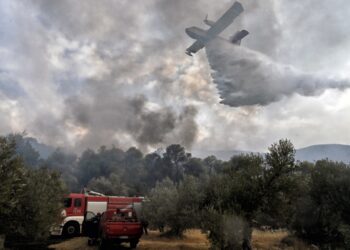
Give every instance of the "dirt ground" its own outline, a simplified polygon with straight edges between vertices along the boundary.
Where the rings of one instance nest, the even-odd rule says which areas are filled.
[[[190,230],[185,233],[185,237],[182,239],[161,237],[157,231],[151,231],[148,236],[143,235],[137,248],[141,250],[208,250],[210,246],[205,234],[203,234],[198,230]],[[253,233],[253,241],[252,239],[253,249],[260,250],[273,250],[277,249],[294,250],[298,250],[311,249],[301,242],[293,238],[289,238],[289,241],[284,240],[288,235],[287,231],[268,232],[255,230]],[[59,250],[97,250],[99,247],[91,247],[87,245],[87,238],[83,237],[79,237],[64,241],[58,244],[50,246],[51,248]],[[127,245],[118,249],[129,249]]]
[[[158,232],[154,231],[150,231],[148,236],[143,235],[138,245],[137,249],[144,250],[207,250],[209,247],[209,243],[205,235],[198,230],[190,230],[185,233],[185,237],[182,239],[161,237]],[[87,245],[87,238],[83,237],[77,237],[79,238],[74,238],[55,245],[51,245],[50,248],[53,248],[57,250],[97,250],[99,247],[91,247]],[[126,243],[125,246],[118,249],[129,249]]]

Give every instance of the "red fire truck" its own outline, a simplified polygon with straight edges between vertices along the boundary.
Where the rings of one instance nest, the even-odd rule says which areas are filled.
[[[50,231],[51,235],[63,235],[68,237],[72,237],[78,235],[82,232],[82,224],[84,220],[84,217],[88,212],[90,216],[93,215],[101,214],[109,209],[112,209],[121,205],[132,205],[136,211],[140,211],[143,197],[134,197],[112,196],[106,196],[102,194],[90,191],[84,194],[78,193],[71,193],[64,201],[64,209],[62,212],[62,220],[61,224],[52,227]]]

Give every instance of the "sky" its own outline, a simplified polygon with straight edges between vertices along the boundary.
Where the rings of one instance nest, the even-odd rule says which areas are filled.
[[[187,56],[184,52],[194,41],[184,33],[185,28],[192,26],[207,28],[202,21],[207,13],[210,20],[217,20],[234,1],[189,0],[100,0],[23,1],[1,0],[0,8],[0,134],[24,132],[43,143],[80,152],[87,148],[97,148],[102,145],[113,145],[126,149],[131,146],[135,146],[147,152],[176,143],[182,144],[189,150],[235,150],[266,151],[268,146],[282,138],[289,138],[297,148],[315,144],[335,143],[350,144],[350,135],[348,131],[350,107],[350,31],[350,2],[346,0],[310,0],[306,1],[270,0],[240,0],[245,10],[220,36],[228,38],[239,30],[246,29],[251,33],[242,42],[241,47],[236,47],[226,41],[217,39],[192,57]]]

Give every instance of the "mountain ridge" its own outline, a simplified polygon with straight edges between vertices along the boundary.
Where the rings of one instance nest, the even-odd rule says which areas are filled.
[[[299,161],[305,161],[314,162],[318,160],[327,159],[334,161],[341,161],[345,163],[350,163],[350,145],[342,144],[315,144],[317,145],[312,145],[298,149],[296,149],[296,154],[295,159]],[[196,157],[205,158],[206,156],[213,155],[222,160],[229,160],[233,156],[249,153],[255,153],[266,154],[263,152],[257,152],[234,150],[195,150],[191,153]]]

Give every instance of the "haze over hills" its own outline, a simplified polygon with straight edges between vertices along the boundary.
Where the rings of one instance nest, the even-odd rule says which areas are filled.
[[[30,137],[24,139],[28,140],[31,145],[39,154],[41,159],[47,159],[55,150],[55,148],[51,146],[38,142],[38,140],[34,138]]]
[[[303,148],[297,150],[296,157],[297,160],[304,161],[309,161],[311,162],[327,158],[330,160],[335,161],[341,161],[345,163],[349,163],[350,161],[350,145],[334,144],[324,144],[320,145],[315,145]]]
[[[313,162],[319,160],[328,158],[329,160],[336,161],[341,161],[345,163],[350,163],[350,145],[334,144],[322,144],[320,145],[314,145],[299,149],[296,150],[296,160],[301,161],[306,161]],[[260,152],[255,152],[235,150],[194,150],[191,152],[194,157],[204,158],[208,156],[213,155],[222,160],[229,160],[233,156],[249,153],[258,153]],[[37,152],[40,154],[40,158],[45,159],[53,152],[54,152],[55,148],[51,146],[39,142],[34,138],[26,138]]]
[[[312,162],[323,159],[327,158],[333,161],[341,161],[345,163],[350,163],[350,145],[332,144],[324,144],[322,145],[314,145],[296,150],[296,160],[301,161],[307,161]],[[206,150],[204,151],[192,151],[193,155],[197,157],[203,158],[209,155],[213,155],[222,160],[229,160],[232,156],[237,155],[244,153],[251,153],[247,151],[243,151],[233,150],[234,151],[224,150],[219,151],[211,150]]]

